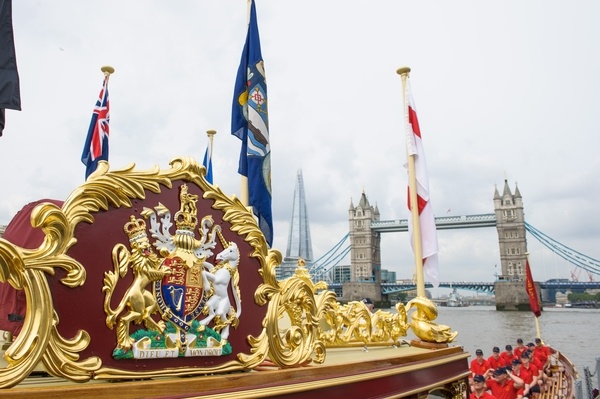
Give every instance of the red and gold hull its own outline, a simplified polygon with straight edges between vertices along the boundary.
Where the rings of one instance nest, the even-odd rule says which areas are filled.
[[[289,369],[282,369],[265,362],[252,371],[218,375],[115,382],[95,381],[84,384],[67,383],[52,377],[32,377],[8,391],[0,391],[0,395],[18,399],[110,398],[117,397],[124,399],[145,398],[217,398],[221,399],[236,398],[328,398],[390,398],[421,397],[435,391],[440,396],[451,398],[462,397],[468,386],[467,378],[469,374],[467,360],[469,354],[456,347],[434,350],[428,350],[406,346],[397,348],[389,347],[376,347],[365,350],[361,348],[344,348],[328,349],[325,364]]]

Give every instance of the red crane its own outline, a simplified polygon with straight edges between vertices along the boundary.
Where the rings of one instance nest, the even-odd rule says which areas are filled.
[[[582,270],[581,268],[575,268],[570,272],[572,281],[574,282],[578,282],[579,281],[579,277]],[[588,276],[589,282],[594,282],[594,278],[592,273],[586,270],[586,272]]]

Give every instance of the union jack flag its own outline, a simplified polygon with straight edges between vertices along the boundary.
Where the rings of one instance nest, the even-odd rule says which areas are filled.
[[[98,161],[103,160],[108,161],[109,149],[108,143],[109,135],[109,122],[110,118],[109,113],[108,82],[108,76],[105,76],[101,91],[95,105],[82,154],[81,160],[86,166],[86,178],[95,171],[98,165]]]

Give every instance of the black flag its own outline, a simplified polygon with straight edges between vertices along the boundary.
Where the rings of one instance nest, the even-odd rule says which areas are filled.
[[[5,124],[5,109],[21,110],[21,105],[19,81],[16,59],[12,21],[12,0],[0,0],[0,137]]]

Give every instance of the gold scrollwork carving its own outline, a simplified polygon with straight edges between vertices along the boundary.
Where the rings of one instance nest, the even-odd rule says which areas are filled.
[[[275,269],[282,261],[281,253],[268,247],[252,213],[234,196],[228,197],[215,185],[208,184],[204,178],[204,168],[191,159],[177,158],[170,162],[171,169],[162,170],[157,166],[146,171],[136,171],[134,163],[121,170],[109,171],[108,163],[100,162],[98,169],[68,197],[61,208],[49,203],[39,204],[31,214],[31,225],[45,233],[44,242],[37,249],[22,249],[0,238],[0,280],[26,292],[27,310],[22,331],[5,353],[9,366],[0,370],[0,389],[19,384],[41,361],[50,374],[80,382],[95,378],[145,378],[225,372],[256,367],[267,357],[280,367],[294,367],[310,362],[322,363],[325,359],[326,347],[356,343],[396,343],[407,331],[409,325],[421,339],[449,343],[455,335],[446,327],[431,322],[438,314],[425,303],[413,302],[408,306],[397,305],[395,313],[380,311],[371,313],[361,301],[340,306],[333,291],[328,291],[325,283],[313,283],[302,261],[293,277],[280,282],[276,278]],[[177,368],[143,372],[104,367],[100,358],[79,359],[79,354],[90,344],[90,334],[81,330],[72,338],[61,337],[57,329],[59,322],[46,276],[59,268],[64,269],[67,275],[60,282],[69,288],[85,284],[86,268],[65,253],[76,243],[75,228],[81,222],[93,223],[93,213],[113,207],[132,207],[132,199],[144,199],[146,191],[160,193],[162,187],[171,188],[174,180],[182,180],[194,183],[204,191],[203,198],[213,200],[212,208],[223,213],[223,220],[231,224],[230,231],[243,238],[253,248],[249,256],[257,260],[262,282],[253,294],[256,304],[268,307],[259,336],[248,336],[250,354],[238,353],[237,358],[216,366]],[[411,324],[407,323],[407,312],[412,306],[416,307]],[[119,344],[128,346],[124,338]]]
[[[58,318],[54,310],[51,293],[45,273],[54,274],[56,268],[64,269],[68,274],[60,282],[69,287],[75,287],[84,283],[86,274],[82,265],[64,253],[75,243],[73,236],[74,225],[71,225],[71,216],[52,203],[41,203],[31,213],[32,227],[41,229],[45,235],[43,243],[36,249],[25,249],[17,247],[0,238],[0,281],[10,283],[15,289],[24,290],[27,298],[27,311],[21,332],[4,354],[9,366],[0,370],[0,388],[12,387],[24,379],[41,361],[51,374],[77,381],[85,381],[90,379],[92,373],[100,367],[100,360],[94,357],[79,362],[78,353],[89,345],[89,335],[81,330],[73,339],[66,339],[57,332]]]
[[[269,339],[269,358],[277,364],[283,367],[295,366],[312,361],[316,363],[323,363],[325,359],[325,346],[318,334],[319,321],[322,315],[323,309],[335,301],[335,296],[331,291],[317,298],[315,294],[316,290],[324,288],[319,284],[313,284],[301,260],[294,276],[283,281],[277,291],[270,297],[266,326],[267,335]],[[284,319],[283,323],[279,322]]]
[[[266,265],[267,252],[267,245],[252,215],[235,196],[227,198],[218,187],[207,183],[204,177],[204,167],[189,158],[176,158],[170,162],[171,169],[162,170],[157,166],[145,171],[136,171],[133,163],[120,170],[110,171],[108,163],[101,160],[97,169],[86,182],[74,190],[60,208],[50,203],[39,204],[31,214],[32,227],[43,231],[45,235],[43,243],[37,249],[26,249],[18,247],[0,238],[0,282],[8,283],[16,289],[26,291],[27,309],[22,330],[4,354],[9,366],[0,370],[0,388],[12,387],[27,377],[40,361],[50,374],[76,381],[86,381],[92,378],[135,377],[129,372],[102,367],[101,359],[95,356],[80,361],[79,354],[90,344],[90,337],[87,331],[80,331],[72,338],[62,337],[56,328],[59,323],[46,275],[53,274],[57,267],[67,272],[61,283],[68,287],[76,287],[84,284],[86,277],[85,267],[65,253],[77,242],[74,236],[75,227],[82,222],[93,223],[93,213],[113,207],[132,207],[132,199],[144,199],[146,190],[159,194],[161,186],[171,188],[173,179],[193,182],[204,190],[204,197],[214,199],[213,209],[224,210],[225,219],[234,225],[232,230],[246,239],[254,249],[252,255],[260,260],[266,286],[276,282],[274,274],[269,275]],[[209,369],[215,373],[253,367],[264,358],[266,351],[259,353],[256,346],[254,356],[239,355],[240,360],[231,362]],[[182,369],[135,374],[144,377],[205,373],[208,369]],[[250,342],[257,342],[256,338],[251,338]]]
[[[341,305],[337,302],[325,312],[325,317],[321,326],[321,336],[328,346],[343,346],[355,342],[361,342],[366,345],[386,343],[395,344],[399,342],[400,338],[406,336],[408,327],[406,310],[402,304],[398,304],[394,313],[381,310],[372,313],[363,302],[352,301],[345,305]]]
[[[466,393],[467,393],[467,382],[464,378],[463,380],[454,382],[451,385],[450,390],[452,393],[452,398],[455,399],[462,399],[464,398]]]

